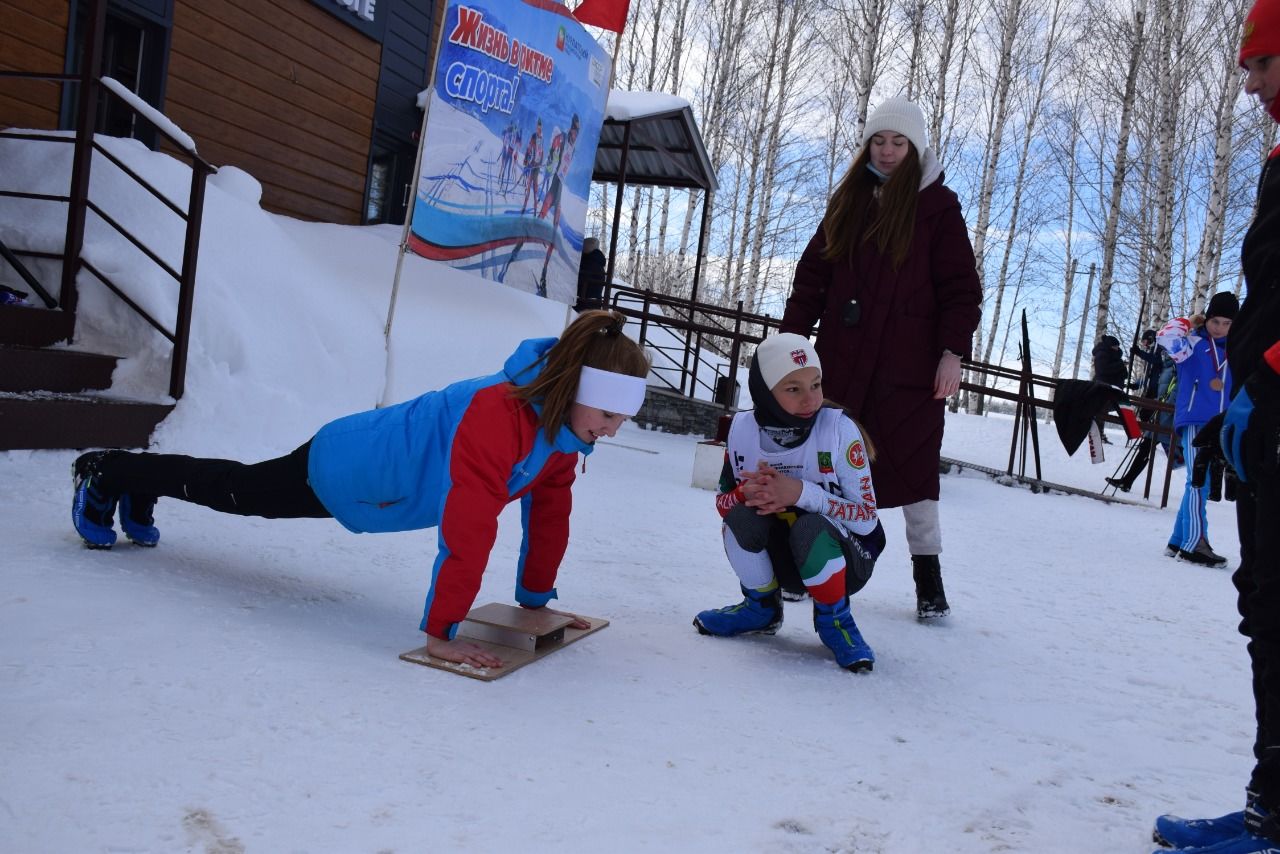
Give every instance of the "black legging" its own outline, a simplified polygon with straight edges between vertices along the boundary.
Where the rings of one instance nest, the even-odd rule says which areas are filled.
[[[229,460],[193,458],[188,456],[117,452],[106,455],[99,464],[99,487],[111,495],[129,494],[137,499],[148,497],[169,497],[202,505],[222,512],[268,518],[327,518],[333,516],[321,503],[307,482],[310,441],[286,456],[253,464],[246,464]]]

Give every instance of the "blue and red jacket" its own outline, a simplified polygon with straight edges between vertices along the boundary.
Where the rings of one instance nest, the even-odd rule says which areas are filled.
[[[1212,340],[1205,329],[1196,330],[1201,337],[1195,344],[1191,356],[1176,365],[1178,379],[1174,417],[1175,429],[1190,425],[1201,426],[1228,407],[1233,389],[1231,369],[1228,363],[1225,339]],[[1221,387],[1215,390],[1211,384],[1215,378],[1219,380]]]
[[[311,442],[308,481],[322,504],[343,526],[356,533],[402,531],[439,526],[439,546],[420,628],[433,636],[451,639],[474,602],[497,533],[498,516],[507,503],[520,499],[524,534],[517,571],[516,602],[538,608],[556,597],[554,582],[566,545],[577,454],[593,450],[563,425],[551,442],[538,424],[540,406],[512,398],[513,385],[530,383],[540,371],[554,338],[524,340],[499,373],[456,383],[397,405],[346,416],[323,426]]]

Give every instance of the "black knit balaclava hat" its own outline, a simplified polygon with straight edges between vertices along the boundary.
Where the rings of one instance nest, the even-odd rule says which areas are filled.
[[[748,378],[748,389],[753,402],[756,422],[763,428],[789,428],[807,431],[812,428],[816,415],[807,418],[801,418],[786,412],[778,402],[762,376],[757,359],[753,356]]]

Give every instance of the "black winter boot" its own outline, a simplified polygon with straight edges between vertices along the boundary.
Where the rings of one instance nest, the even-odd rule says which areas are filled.
[[[946,617],[950,611],[943,587],[940,571],[940,563],[937,555],[912,555],[913,573],[917,596],[917,617],[922,620]]]

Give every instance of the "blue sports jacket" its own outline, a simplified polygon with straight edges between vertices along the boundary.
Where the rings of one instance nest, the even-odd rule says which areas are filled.
[[[324,425],[311,442],[308,480],[317,497],[342,525],[357,533],[439,528],[439,552],[434,565],[421,628],[434,636],[451,639],[473,603],[496,535],[498,515],[506,504],[521,499],[524,536],[517,574],[516,601],[536,608],[555,598],[554,581],[567,544],[570,492],[578,453],[589,454],[593,447],[577,438],[565,424],[551,442],[537,424],[540,407],[510,397],[514,385],[528,383],[538,375],[555,338],[525,340],[496,374],[455,383],[394,406],[353,414]]]
[[[1196,333],[1202,337],[1195,345],[1191,355],[1177,365],[1177,385],[1174,418],[1175,429],[1190,425],[1200,426],[1225,409],[1230,404],[1232,385],[1230,368],[1227,362],[1225,339],[1214,342],[1204,329],[1197,329]],[[1222,389],[1213,389],[1210,384],[1215,377],[1222,381]]]

